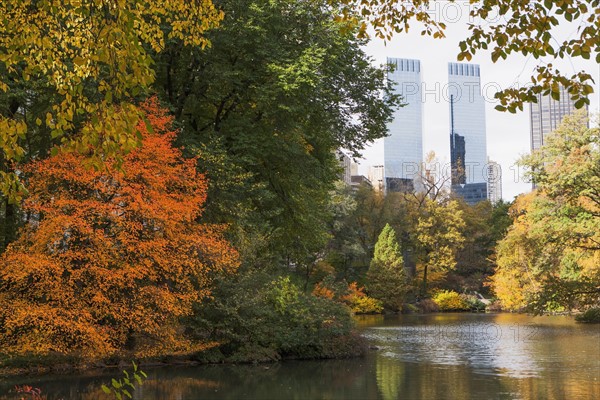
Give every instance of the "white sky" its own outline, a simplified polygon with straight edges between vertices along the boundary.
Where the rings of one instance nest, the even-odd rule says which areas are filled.
[[[420,35],[420,28],[415,23],[409,33],[398,34],[387,44],[375,37],[364,49],[374,60],[377,65],[385,64],[387,57],[421,59],[421,76],[427,95],[423,110],[423,149],[425,154],[433,149],[442,163],[449,163],[449,107],[443,96],[444,86],[447,82],[447,62],[457,61],[456,56],[459,52],[458,44],[460,40],[468,35],[467,25],[468,17],[467,5],[453,4],[442,2],[432,7],[431,14],[447,23],[446,39],[435,39]],[[530,151],[530,138],[529,105],[524,106],[524,111],[516,114],[496,111],[494,107],[498,104],[494,98],[495,91],[515,85],[523,85],[530,81],[531,73],[540,61],[517,54],[492,64],[489,52],[484,52],[475,56],[470,62],[481,65],[481,85],[486,104],[487,151],[489,158],[501,164],[503,175],[503,199],[512,200],[516,195],[531,190],[531,184],[522,179],[516,165],[517,158]],[[593,60],[576,58],[555,61],[545,60],[568,75],[584,70],[595,79],[594,92],[591,97],[590,113],[598,115],[600,108],[600,66]],[[359,173],[366,176],[369,166],[383,164],[383,139],[375,142],[365,150],[359,168]],[[575,26],[562,26],[556,39],[560,42],[574,33]]]

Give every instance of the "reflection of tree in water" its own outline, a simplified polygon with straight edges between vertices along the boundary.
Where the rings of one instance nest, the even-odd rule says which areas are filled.
[[[381,352],[377,354],[376,365],[376,371],[377,385],[380,393],[383,400],[395,400],[400,398],[400,391],[404,378],[405,371],[404,370],[404,363],[402,363],[398,360],[390,357],[387,357]]]
[[[355,399],[372,398],[376,397],[376,393],[369,393],[365,389],[365,365],[363,359],[315,361],[288,361],[282,363],[255,365],[207,366],[195,368],[183,368],[178,371],[162,369],[149,373],[149,382],[144,388],[144,394],[149,398],[165,398],[240,399],[244,398],[259,399],[282,399],[299,400],[323,398]],[[193,381],[201,378],[207,385],[199,386]]]

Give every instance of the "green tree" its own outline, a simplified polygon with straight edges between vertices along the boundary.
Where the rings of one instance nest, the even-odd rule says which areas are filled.
[[[600,130],[597,126],[589,129],[586,116],[582,113],[574,116],[566,117],[560,127],[547,138],[543,147],[529,156],[523,158],[522,163],[531,169],[531,175],[538,188],[533,194],[518,199],[512,210],[514,221],[505,238],[499,243],[497,252],[498,266],[495,274],[492,278],[492,287],[507,308],[528,307],[538,312],[560,309],[583,308],[598,304],[600,289]],[[515,288],[515,294],[511,294],[510,288]]]
[[[382,301],[386,308],[396,311],[400,309],[404,300],[408,288],[402,255],[399,246],[394,229],[387,223],[381,233],[375,247],[375,252],[367,274],[367,287],[370,296]]]
[[[231,223],[234,243],[240,248],[243,259],[257,266],[276,265],[302,266],[315,262],[315,254],[322,250],[328,239],[327,230],[329,194],[340,170],[333,150],[342,147],[356,156],[367,142],[383,136],[397,100],[383,80],[385,70],[371,67],[371,61],[360,48],[366,41],[357,39],[349,24],[334,20],[333,11],[317,2],[284,0],[222,0],[215,3],[226,13],[220,27],[206,34],[213,45],[204,51],[184,47],[180,40],[170,40],[158,58],[157,87],[162,97],[170,103],[182,128],[181,140],[189,151],[199,155],[211,183],[205,216],[213,221]]]
[[[352,192],[352,188],[347,185],[342,181],[337,181],[335,188],[330,194],[330,199],[329,208],[332,215],[329,225],[329,232],[331,236],[326,248],[326,255],[325,260],[335,267],[337,278],[349,281],[355,281],[359,278],[358,273],[360,269],[361,260],[365,258],[366,253],[360,241],[359,232],[357,228],[355,215],[357,211],[357,202]]]
[[[504,89],[495,96],[501,100],[496,109],[516,112],[517,108],[522,110],[524,102],[535,102],[537,93],[551,94],[553,98],[558,99],[561,85],[567,88],[570,96],[576,101],[576,107],[580,108],[589,103],[588,95],[594,92],[590,83],[595,81],[589,73],[582,71],[569,76],[552,67],[552,60],[579,57],[586,59],[594,58],[600,64],[600,15],[597,11],[600,7],[600,0],[535,1],[537,2],[506,0],[475,2],[471,0],[469,4],[469,35],[458,44],[457,59],[470,61],[475,54],[482,51],[490,51],[492,61],[505,60],[512,54],[518,53],[538,59],[545,58],[544,62],[540,62],[531,78],[533,85],[521,88]],[[367,23],[374,27],[377,37],[389,39],[395,34],[405,32],[417,22],[422,34],[438,38],[445,38],[446,23],[438,20],[438,13],[431,13],[432,0],[415,0],[400,2],[389,0],[362,1],[358,0],[330,0],[330,3],[343,3],[342,17],[349,20],[362,20],[361,33],[366,36]],[[559,25],[573,25],[572,34],[561,43],[555,39]]]

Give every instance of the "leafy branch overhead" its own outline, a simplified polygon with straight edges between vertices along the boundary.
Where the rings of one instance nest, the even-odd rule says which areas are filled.
[[[578,109],[590,104],[588,97],[594,91],[591,83],[595,82],[589,73],[582,71],[569,75],[555,68],[551,60],[580,57],[584,59],[594,59],[600,64],[600,0],[517,1],[513,0],[480,1],[472,0],[461,2],[450,1],[461,7],[469,7],[469,36],[459,42],[458,60],[470,61],[477,52],[489,51],[492,61],[506,60],[510,55],[517,53],[546,61],[539,64],[531,77],[531,85],[516,89],[506,89],[495,94],[500,102],[496,109],[514,113],[527,102],[535,102],[539,93],[559,99],[561,85],[565,87]],[[341,0],[342,7],[341,18],[360,20],[360,34],[366,37],[369,24],[373,28],[377,37],[388,40],[395,34],[407,32],[412,24],[417,24],[422,34],[440,39],[445,38],[446,24],[438,19],[438,13],[432,11],[440,2],[425,0],[417,0],[398,2],[391,0]],[[559,25],[568,25],[573,34],[561,43],[555,39]]]
[[[210,43],[204,36],[205,31],[218,25],[223,16],[209,0],[189,2],[184,0],[43,0],[32,2],[17,0],[3,0],[0,5],[0,90],[9,93],[20,85],[27,85],[29,81],[39,82],[54,95],[45,110],[39,110],[35,116],[28,115],[27,104],[18,104],[8,112],[0,114],[0,158],[19,162],[26,152],[19,141],[40,127],[48,128],[52,139],[61,139],[67,149],[88,155],[90,165],[99,166],[105,158],[135,148],[141,140],[135,129],[141,113],[131,100],[145,91],[154,80],[153,61],[146,49],[161,51],[167,38],[179,38],[187,45],[205,47]],[[0,189],[18,199],[19,185],[13,172],[1,176]]]

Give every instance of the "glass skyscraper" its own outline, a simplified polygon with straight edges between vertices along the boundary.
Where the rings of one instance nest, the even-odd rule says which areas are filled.
[[[570,99],[570,96],[564,87],[560,85],[560,100],[553,100],[550,95],[543,96],[538,94],[537,99],[537,103],[530,103],[531,137],[531,151],[539,149],[544,143],[544,138],[558,127],[565,116],[571,114],[576,110],[574,105],[575,101]]]
[[[387,58],[387,63],[392,65],[392,70],[388,72],[387,79],[394,82],[394,93],[402,95],[402,102],[406,104],[395,111],[392,122],[388,126],[389,136],[385,137],[384,142],[385,186],[387,191],[410,191],[417,190],[421,187],[420,180],[420,170],[422,162],[423,147],[422,142],[422,92],[421,69],[419,60],[395,58]]]
[[[464,198],[467,203],[472,204],[487,199],[487,159],[485,113],[485,102],[481,92],[480,71],[479,65],[449,62],[448,67],[448,85],[447,95],[450,105],[450,146],[452,174],[451,180],[453,192]]]

